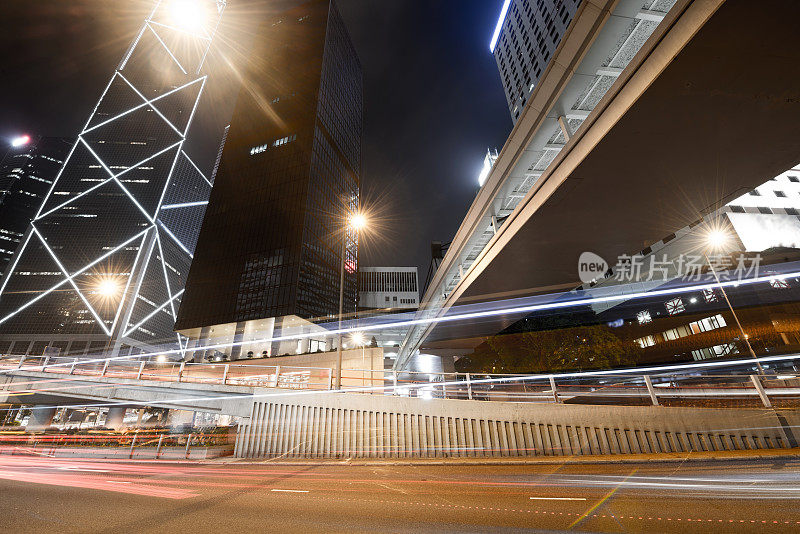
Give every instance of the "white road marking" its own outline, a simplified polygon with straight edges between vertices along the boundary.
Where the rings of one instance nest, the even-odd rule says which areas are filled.
[[[529,497],[529,499],[534,500],[544,500],[567,501],[584,501],[588,499],[584,498],[578,498],[556,497]]]
[[[283,489],[271,489],[272,492],[281,492],[302,493],[309,493],[309,490],[303,490]]]
[[[103,473],[107,473],[111,471],[107,470],[92,468],[84,467],[65,466],[55,468],[60,470],[75,471],[96,472]]]

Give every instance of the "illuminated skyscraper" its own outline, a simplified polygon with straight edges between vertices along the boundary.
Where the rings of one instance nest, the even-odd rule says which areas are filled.
[[[20,136],[16,146],[10,147],[0,166],[0,276],[6,270],[30,223],[40,207],[75,140],[56,137],[39,137],[32,139],[28,136]]]
[[[360,63],[334,2],[327,0],[313,0],[267,19],[260,28],[246,70],[218,172],[175,328],[194,338],[197,330],[223,324],[237,324],[236,331],[244,330],[244,321],[293,315],[306,319],[338,314],[339,278],[343,233],[348,214],[358,209],[362,132],[362,76]],[[344,313],[355,312],[357,297],[357,238],[349,233],[346,244],[344,298]]]
[[[504,0],[499,19],[489,47],[497,63],[513,122],[516,122],[536,84],[544,71],[574,15],[581,0]]]
[[[166,341],[177,347],[180,340],[172,331],[195,242],[190,229],[201,221],[212,184],[182,150],[208,77],[203,68],[226,4],[226,0],[157,0],[86,123],[22,241],[22,245],[0,286],[0,350],[40,355],[46,346],[75,353],[102,349],[107,346],[145,347]]]

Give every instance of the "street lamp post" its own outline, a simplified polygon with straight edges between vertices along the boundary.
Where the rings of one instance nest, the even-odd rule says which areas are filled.
[[[344,278],[346,255],[346,248],[347,232],[348,228],[352,229],[358,232],[366,225],[366,219],[363,214],[355,213],[350,218],[342,230],[342,242],[341,253],[339,299],[338,314],[337,354],[337,364],[336,389],[341,389],[342,371],[342,329]]]
[[[716,271],[712,262],[704,250],[703,254],[717,283],[730,310],[740,332],[742,339],[744,340],[750,354],[755,360],[760,374],[764,373],[763,369],[753,349],[749,340],[749,336],[744,331],[742,325],[733,307]],[[726,235],[720,231],[714,231],[708,234],[709,244],[714,248],[722,246],[727,239]]]

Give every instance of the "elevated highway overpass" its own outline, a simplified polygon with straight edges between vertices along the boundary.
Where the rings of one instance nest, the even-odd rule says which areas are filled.
[[[280,367],[186,364],[175,367],[118,360],[70,365],[19,366],[18,360],[0,359],[0,401],[42,407],[72,405],[112,407],[154,407],[232,415],[239,419],[236,455],[243,457],[345,458],[350,457],[471,457],[647,453],[797,448],[800,429],[800,381],[793,374],[754,375],[752,359],[654,368],[550,375],[468,375],[452,373],[434,377],[406,377],[398,383],[392,372],[378,385],[331,391],[330,376],[317,369],[293,368],[284,376]],[[798,355],[763,358],[761,363],[779,374],[799,360]]]
[[[577,288],[579,257],[585,250],[597,253],[612,265],[621,254],[636,254],[678,229],[693,223],[800,161],[800,86],[800,54],[794,43],[794,22],[800,14],[800,4],[789,0],[678,0],[672,3],[634,0],[584,1],[468,213],[422,300],[418,318],[429,319],[446,315],[454,305]],[[494,334],[518,318],[499,315],[497,321],[464,327],[426,322],[411,327],[398,353],[395,369],[406,369],[413,354],[438,341]]]

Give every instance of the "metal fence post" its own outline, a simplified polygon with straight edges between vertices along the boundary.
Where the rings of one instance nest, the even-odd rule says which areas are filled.
[[[396,369],[392,369],[393,377],[393,388],[392,395],[397,395],[397,381],[398,381],[397,377],[397,373]]]
[[[190,447],[192,435],[192,433],[189,433],[187,439],[185,450],[185,458],[189,459],[190,451]]]
[[[333,388],[333,368],[329,368],[328,386],[328,390],[332,390]]]
[[[45,369],[49,363],[50,357],[49,355],[45,357],[44,362],[41,369],[41,372],[45,372]]]
[[[767,408],[771,408],[772,406],[770,399],[768,397],[759,377],[756,375],[750,375],[750,379],[759,395],[763,404]]]
[[[164,435],[162,433],[159,438],[158,445],[157,444],[156,459],[160,457]]]
[[[100,376],[102,377],[105,376],[110,362],[110,360],[106,359]]]
[[[22,355],[20,358],[19,365],[18,363],[17,369],[21,368],[26,358],[26,355]]]
[[[140,362],[140,364],[139,369],[136,378],[137,380],[141,379],[141,378],[145,365],[146,362],[144,360]]]
[[[230,364],[226,364],[224,368],[224,371],[222,380],[222,384],[225,385],[226,384],[230,366]]]
[[[279,379],[281,367],[279,364],[277,367],[276,365],[275,378],[275,382],[274,387],[279,387]]]
[[[137,431],[134,435],[132,440],[129,455],[129,459],[133,459],[134,448],[138,435],[138,429]]]
[[[550,375],[549,380],[550,384],[553,398],[555,403],[559,403],[560,401],[558,395],[557,388],[554,377]]]
[[[659,402],[657,398],[656,392],[652,383],[651,379],[649,375],[644,375],[643,377],[649,394],[653,405],[655,406],[659,406]]]
[[[472,387],[471,382],[471,377],[470,373],[466,373],[466,378],[468,395],[468,399],[471,400],[473,399]]]
[[[178,373],[177,382],[179,382],[179,384],[182,380],[182,375],[185,367],[185,363],[186,362],[182,361],[179,368]]]
[[[74,360],[71,366],[69,374],[71,375],[75,373],[74,372],[78,359],[79,358],[74,358]]]

